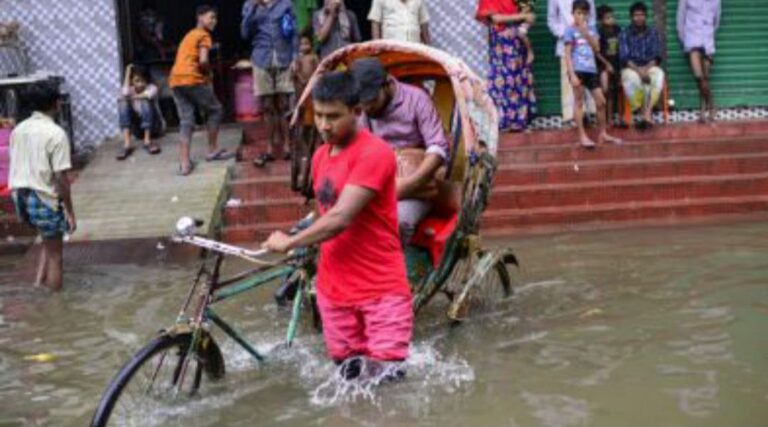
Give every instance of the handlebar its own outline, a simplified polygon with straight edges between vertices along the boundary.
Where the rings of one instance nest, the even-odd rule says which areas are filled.
[[[253,250],[194,235],[194,232],[203,222],[187,217],[183,217],[178,220],[177,225],[177,233],[172,238],[173,242],[190,244],[201,248],[222,254],[234,256],[259,264],[270,265],[276,265],[291,259],[299,258],[307,255],[307,248],[298,248],[289,252],[285,258],[278,262],[273,262],[261,259],[261,258],[272,253],[265,249]],[[291,230],[289,234],[295,234],[309,227],[314,221],[314,213],[310,213],[296,224]]]

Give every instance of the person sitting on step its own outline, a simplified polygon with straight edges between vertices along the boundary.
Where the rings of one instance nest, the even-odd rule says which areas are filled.
[[[624,68],[621,72],[621,81],[626,96],[633,111],[641,109],[642,118],[637,128],[644,131],[652,126],[652,109],[659,99],[665,83],[665,72],[660,68],[661,58],[661,40],[658,33],[654,27],[647,25],[647,6],[642,2],[636,2],[630,8],[631,24],[623,29],[619,38],[620,62]]]
[[[119,120],[123,138],[123,145],[117,155],[117,160],[125,160],[133,153],[132,134],[143,140],[143,149],[153,155],[161,153],[161,148],[151,139],[161,137],[165,131],[165,124],[158,105],[158,87],[150,83],[146,72],[141,68],[136,68],[133,64],[129,64],[126,69],[124,82],[119,99]]]

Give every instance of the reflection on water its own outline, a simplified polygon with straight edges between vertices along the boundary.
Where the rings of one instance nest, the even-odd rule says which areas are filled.
[[[188,426],[317,425],[356,426],[768,426],[768,225],[739,224],[713,227],[623,231],[536,238],[512,241],[524,267],[516,276],[516,296],[494,311],[454,329],[445,324],[440,307],[434,307],[418,320],[415,343],[404,381],[375,387],[351,388],[334,380],[336,367],[325,358],[321,339],[306,327],[293,349],[279,349],[288,315],[272,304],[268,288],[228,304],[219,311],[234,322],[260,350],[271,352],[272,360],[261,367],[232,342],[217,334],[227,362],[226,380],[207,386],[202,396],[148,413],[141,425]],[[120,366],[153,334],[173,320],[186,290],[191,269],[178,267],[94,266],[69,269],[63,294],[48,295],[18,284],[0,287],[0,426],[86,426],[104,387]]]

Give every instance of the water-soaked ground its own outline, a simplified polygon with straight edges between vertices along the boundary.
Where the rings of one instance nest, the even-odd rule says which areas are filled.
[[[558,236],[513,241],[524,267],[516,276],[517,295],[494,312],[455,329],[449,328],[436,308],[419,319],[407,381],[379,388],[372,398],[333,399],[334,388],[324,384],[334,368],[323,357],[322,342],[306,328],[295,350],[260,368],[227,339],[222,339],[229,376],[197,399],[161,414],[152,414],[136,425],[195,426],[315,425],[360,426],[767,426],[768,418],[768,224],[753,223],[708,227],[639,230]],[[0,426],[86,426],[101,393],[114,372],[157,330],[172,321],[185,292],[191,268],[96,266],[67,271],[66,292],[52,296],[17,285],[0,288]],[[234,320],[261,349],[280,343],[286,317],[270,301],[269,291],[246,296],[220,311]]]

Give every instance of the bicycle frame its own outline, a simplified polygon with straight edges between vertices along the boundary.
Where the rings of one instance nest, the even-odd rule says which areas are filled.
[[[310,270],[312,251],[308,249],[300,249],[292,256],[280,262],[248,270],[226,279],[221,280],[221,268],[225,255],[237,255],[251,260],[247,250],[222,244],[218,242],[193,236],[175,237],[176,242],[187,243],[202,247],[207,251],[218,252],[211,267],[206,261],[201,264],[194,281],[180,310],[174,326],[165,331],[171,333],[182,331],[192,333],[192,339],[180,371],[177,392],[181,389],[188,365],[204,335],[208,334],[210,324],[215,325],[259,362],[264,362],[267,357],[252,346],[243,335],[222,318],[211,306],[220,302],[259,288],[280,278],[290,278],[298,281],[298,288],[294,299],[288,328],[286,334],[286,344],[289,348],[294,341],[301,316],[301,308],[305,298],[312,291]],[[202,284],[194,309],[190,311],[190,305]],[[162,359],[157,369],[162,365]]]

